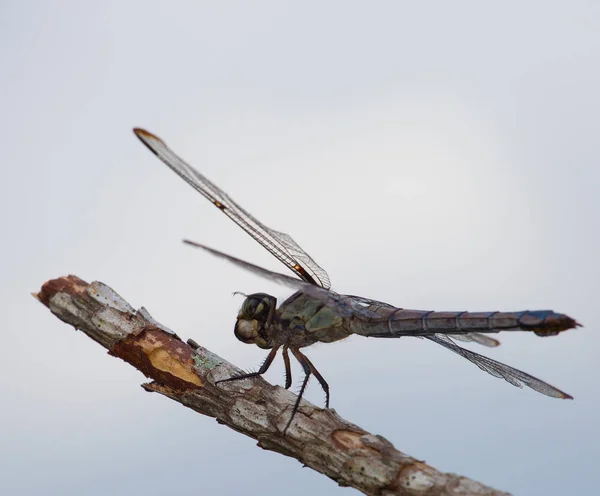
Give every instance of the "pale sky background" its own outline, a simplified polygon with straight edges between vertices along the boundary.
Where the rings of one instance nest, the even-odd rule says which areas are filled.
[[[551,308],[577,318],[586,327],[547,339],[526,335],[501,336],[503,346],[483,352],[572,393],[575,401],[562,401],[510,386],[442,348],[421,340],[376,341],[357,337],[338,344],[316,346],[306,352],[332,386],[332,405],[343,417],[389,439],[396,447],[445,471],[463,474],[516,495],[592,494],[600,484],[599,386],[600,192],[600,7],[593,1],[460,2],[306,2],[8,1],[0,2],[0,212],[2,223],[0,298],[4,319],[0,370],[0,493],[10,495],[353,494],[295,461],[257,448],[255,442],[139,386],[145,377],[57,319],[29,295],[48,279],[71,273],[110,285],[135,307],[144,305],[157,320],[245,369],[259,365],[265,352],[236,341],[232,328],[241,300],[230,293],[265,291],[282,298],[290,292],[181,244],[182,237],[195,239],[274,270],[285,270],[252,240],[150,154],[130,131],[138,125],[155,133],[268,226],[290,233],[330,274],[335,291],[376,298],[408,308],[447,310],[514,310]],[[307,398],[322,405],[324,395],[312,381]],[[282,385],[282,365],[278,362],[266,379]]]

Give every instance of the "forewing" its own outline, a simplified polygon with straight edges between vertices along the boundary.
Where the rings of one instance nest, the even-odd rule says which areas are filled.
[[[424,336],[428,339],[456,353],[470,361],[476,365],[482,370],[494,376],[505,380],[511,384],[520,388],[526,386],[545,395],[557,398],[566,399],[572,399],[572,396],[526,373],[499,362],[456,345],[448,336],[438,334],[433,336]]]
[[[216,257],[224,259],[237,266],[245,270],[253,273],[259,276],[277,283],[282,284],[311,295],[313,297],[320,300],[327,305],[335,309],[340,316],[344,317],[348,317],[354,314],[354,309],[345,297],[334,292],[305,281],[299,280],[293,277],[266,269],[256,265],[237,258],[220,251],[190,240],[184,240],[184,243],[202,249]]]
[[[238,205],[224,192],[176,154],[159,138],[145,130],[136,127],[133,132],[154,154],[190,185],[209,200],[280,261],[304,281],[329,289],[331,285],[328,275],[289,235],[267,227]]]

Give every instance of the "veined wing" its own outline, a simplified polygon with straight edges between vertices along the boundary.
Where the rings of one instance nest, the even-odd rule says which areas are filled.
[[[272,271],[237,258],[220,251],[190,240],[184,240],[184,243],[188,244],[194,247],[202,249],[214,256],[224,259],[237,266],[247,271],[255,274],[266,279],[304,292],[320,300],[335,309],[338,314],[343,317],[349,317],[355,315],[355,308],[353,303],[347,298],[332,291],[309,282],[297,279],[288,275]],[[374,318],[378,316],[373,312],[365,312],[365,317]]]
[[[140,128],[134,128],[134,133],[154,154],[196,190],[209,200],[288,268],[304,281],[328,289],[331,285],[328,275],[289,235],[267,227],[234,202],[229,196],[171,150],[160,138]]]
[[[496,377],[501,378],[513,385],[520,388],[526,386],[545,395],[557,398],[566,399],[573,399],[573,397],[549,384],[526,373],[499,362],[456,345],[448,336],[438,334],[431,336],[424,336],[428,339],[460,355],[476,365],[482,370]]]

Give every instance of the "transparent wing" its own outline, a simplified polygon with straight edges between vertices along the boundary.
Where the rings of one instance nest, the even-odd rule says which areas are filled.
[[[133,133],[161,160],[188,183],[221,210],[232,220],[293,272],[303,280],[309,283],[329,289],[331,285],[327,273],[287,234],[268,228],[237,204],[224,192],[177,155],[158,137],[140,128],[135,128]]]
[[[342,317],[347,317],[355,315],[355,308],[351,301],[345,297],[330,290],[305,281],[299,280],[293,277],[266,269],[193,241],[187,240],[183,242],[194,247],[202,249],[216,257],[224,259],[237,266],[245,270],[253,273],[268,280],[299,290],[319,299],[332,308]],[[374,312],[369,313],[365,313],[365,316],[373,318],[377,316]]]
[[[452,351],[465,358],[476,365],[482,370],[496,377],[501,378],[513,385],[520,388],[526,386],[545,395],[557,398],[566,399],[572,399],[572,396],[526,373],[456,345],[448,336],[438,334],[431,336],[424,336],[428,339]]]

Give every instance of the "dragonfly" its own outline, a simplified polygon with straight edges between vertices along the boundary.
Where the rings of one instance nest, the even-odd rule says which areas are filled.
[[[304,370],[304,377],[288,421],[283,430],[284,436],[298,410],[310,377],[315,377],[325,393],[325,406],[329,409],[330,397],[329,385],[310,360],[301,350],[317,342],[329,343],[341,340],[354,334],[368,337],[389,339],[409,336],[427,339],[465,358],[487,373],[520,388],[525,386],[550,397],[572,400],[572,396],[529,374],[457,345],[455,341],[470,342],[489,347],[499,346],[499,341],[488,335],[501,332],[516,331],[528,332],[543,337],[556,335],[566,330],[581,326],[572,317],[549,310],[472,312],[462,311],[430,311],[403,309],[384,302],[358,296],[339,294],[332,291],[329,276],[289,235],[267,227],[240,206],[228,195],[170,149],[163,140],[142,128],[134,128],[134,132],[146,147],[177,174],[245,231],[291,271],[296,277],[268,270],[189,239],[184,242],[230,262],[243,269],[296,290],[291,296],[278,306],[275,296],[264,293],[246,295],[238,314],[233,333],[238,340],[270,351],[257,371],[238,374],[216,382],[220,383],[248,379],[264,375],[281,349],[285,370],[285,388],[289,389],[292,384],[290,352]]]

